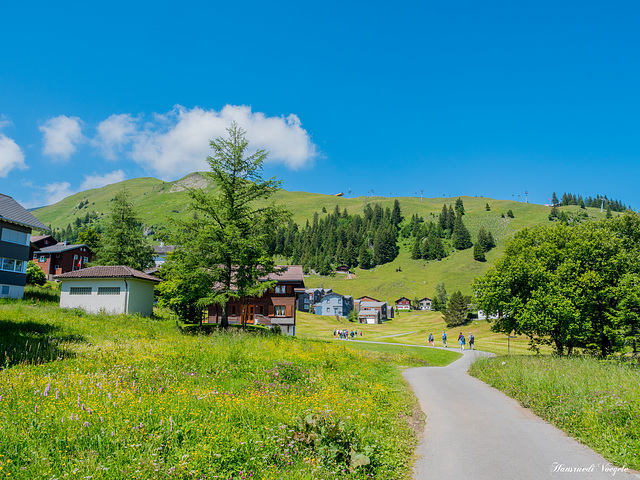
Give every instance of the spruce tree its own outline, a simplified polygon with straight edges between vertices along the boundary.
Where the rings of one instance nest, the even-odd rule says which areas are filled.
[[[457,215],[455,221],[455,223],[453,231],[452,240],[453,247],[459,250],[463,250],[469,248],[473,245],[470,234],[466,227],[464,225],[461,215]]]
[[[449,204],[448,213],[448,218],[447,216],[448,224],[447,228],[449,231],[450,235],[452,235],[454,230],[455,225],[456,217],[453,207]]]
[[[456,200],[455,207],[455,211],[457,215],[464,215],[465,213],[463,202],[460,197]]]
[[[155,253],[153,249],[148,243],[144,235],[142,226],[136,216],[134,208],[125,189],[121,189],[112,200],[109,222],[102,237],[101,242],[94,265],[127,266],[139,270],[144,270],[153,266]]]
[[[490,211],[491,209],[490,204],[489,206],[488,201],[485,206],[486,211]]]
[[[394,226],[398,226],[402,220],[400,205],[399,201],[395,198],[391,217],[391,222]]]
[[[359,264],[360,268],[365,269],[371,269],[374,265],[373,260],[373,256],[370,250],[367,246],[365,241],[361,246],[359,254]]]
[[[414,241],[412,249],[411,258],[415,260],[420,259],[421,259],[423,255],[422,248],[422,239],[418,237],[416,237]]]
[[[456,291],[451,296],[443,316],[448,327],[452,327],[462,325],[467,321],[468,311],[467,300],[460,291]]]
[[[552,200],[551,198],[552,204],[552,205],[556,206],[559,202],[558,198],[555,191],[554,193],[553,191]]]
[[[480,243],[476,243],[474,246],[473,253],[474,260],[483,262],[486,261],[484,248],[482,247]]]

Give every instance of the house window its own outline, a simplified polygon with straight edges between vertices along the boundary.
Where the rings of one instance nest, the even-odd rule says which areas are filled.
[[[78,260],[78,255],[76,254],[75,253],[73,259],[76,260]]]
[[[234,315],[235,317],[236,313],[236,306],[232,306],[231,309],[231,315]]]
[[[82,261],[83,263],[87,263],[89,262],[89,258],[87,257],[82,257]]]
[[[46,262],[46,256],[44,255],[40,255],[38,258],[38,262],[42,263]]]
[[[55,265],[55,269],[56,271],[60,269],[59,265]]]
[[[261,304],[259,307],[259,314],[262,315],[264,314],[264,308]]]
[[[17,260],[8,258],[0,258],[0,269],[6,271],[22,273],[26,273],[26,263],[21,260]]]
[[[33,258],[36,259],[37,259],[38,254],[35,252],[33,254]]]
[[[276,305],[275,307],[274,305],[275,312],[275,316],[285,316],[285,306],[280,306]]]
[[[60,253],[56,253],[55,259],[56,258],[60,258],[61,256],[61,254]]]
[[[119,295],[120,293],[120,288],[119,286],[117,287],[98,287],[97,295]]]
[[[70,287],[69,294],[72,295],[91,295],[92,291],[92,287]]]
[[[29,244],[30,235],[28,233],[16,231],[8,228],[2,228],[1,240],[12,243],[16,243],[16,244],[28,246]]]
[[[9,294],[10,289],[9,285],[2,285],[1,291],[1,295],[4,296],[10,295]]]
[[[275,289],[275,293],[286,293],[286,286],[284,285],[276,285]]]

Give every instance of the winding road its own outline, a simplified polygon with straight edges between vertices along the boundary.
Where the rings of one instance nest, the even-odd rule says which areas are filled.
[[[601,456],[535,415],[504,394],[467,374],[468,367],[479,356],[490,355],[484,352],[465,350],[463,357],[446,367],[423,367],[407,369],[403,374],[414,390],[427,417],[424,433],[417,451],[418,457],[414,471],[414,479],[458,480],[464,478],[479,480],[500,480],[504,479],[533,480],[552,478],[572,480],[577,479],[640,479],[640,474],[617,469]]]

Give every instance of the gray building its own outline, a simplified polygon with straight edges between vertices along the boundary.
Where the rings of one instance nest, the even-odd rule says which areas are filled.
[[[329,315],[348,316],[353,308],[353,300],[352,296],[344,296],[334,292],[324,295],[322,298],[315,306],[315,313],[319,315]]]
[[[322,288],[309,288],[311,289],[306,289],[304,294],[300,295],[299,299],[298,308],[301,311],[314,313],[315,310],[314,307],[320,300],[323,296],[327,294],[333,292],[331,288],[326,289]]]
[[[27,263],[30,257],[30,238],[32,229],[48,231],[47,227],[19,204],[11,197],[0,194],[0,298],[22,298],[24,294],[24,288],[26,284],[26,273]]]

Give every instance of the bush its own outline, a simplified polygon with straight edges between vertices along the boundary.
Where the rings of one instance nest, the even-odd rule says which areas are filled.
[[[27,277],[26,281],[28,284],[37,285],[41,286],[45,284],[47,279],[46,275],[42,269],[36,264],[30,260],[27,265]]]

